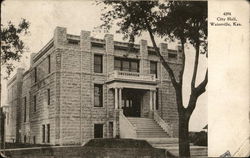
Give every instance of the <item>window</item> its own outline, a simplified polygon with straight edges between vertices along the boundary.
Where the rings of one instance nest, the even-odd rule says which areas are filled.
[[[135,72],[139,72],[139,60],[132,59],[116,58],[115,57],[114,64],[114,68],[115,70],[124,71]]]
[[[153,61],[150,61],[150,74],[155,74],[156,79],[157,77],[157,62]]]
[[[122,70],[125,71],[130,71],[130,62],[126,60],[124,61],[122,61]]]
[[[95,84],[94,87],[94,107],[102,107],[103,105],[103,90],[102,85],[98,84]]]
[[[35,66],[34,71],[34,77],[36,83],[37,81],[37,68]]]
[[[51,57],[52,56],[48,55],[48,73],[51,73]]]
[[[36,136],[33,136],[33,143],[36,144]]]
[[[50,124],[47,124],[47,143],[50,143]]]
[[[37,103],[36,96],[35,94],[33,100],[34,98],[34,112],[36,112],[36,108],[37,104],[36,106]]]
[[[103,66],[102,59],[102,55],[94,55],[94,72],[97,73],[102,73],[103,72],[102,68]]]
[[[176,59],[177,58],[177,54],[172,53],[168,53],[168,58],[172,59]]]
[[[50,89],[47,89],[47,104],[50,105]]]
[[[26,113],[27,107],[26,103],[27,103],[26,97],[24,97],[24,122],[26,122]]]
[[[24,143],[26,143],[26,135],[24,135]]]
[[[156,110],[160,109],[159,108],[159,88],[157,88],[156,91]]]
[[[139,72],[139,66],[138,62],[134,61],[131,61],[130,65],[131,64],[130,66],[131,72]]]
[[[113,138],[113,122],[109,122],[109,130],[110,138]]]
[[[42,125],[42,142],[45,143],[45,125]]]
[[[121,70],[122,66],[121,64],[121,60],[115,60],[114,63],[114,69],[117,70]]]
[[[103,124],[94,124],[94,138],[103,138]]]

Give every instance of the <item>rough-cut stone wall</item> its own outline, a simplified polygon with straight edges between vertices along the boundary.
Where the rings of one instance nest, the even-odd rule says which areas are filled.
[[[29,141],[33,144],[33,137],[36,136],[36,143],[42,143],[42,124],[50,124],[50,144],[79,144],[88,140],[94,137],[94,124],[99,123],[103,124],[103,137],[112,137],[110,133],[109,122],[113,122],[114,130],[114,136],[119,134],[119,110],[114,110],[114,89],[109,89],[106,83],[109,75],[114,69],[114,57],[126,57],[136,59],[140,59],[140,73],[146,74],[150,74],[150,61],[157,61],[158,74],[156,87],[159,88],[159,107],[158,112],[163,119],[173,127],[174,133],[178,133],[178,117],[176,105],[175,92],[169,78],[168,74],[161,64],[159,58],[155,55],[148,53],[147,41],[141,39],[138,53],[135,50],[129,53],[123,50],[117,49],[114,45],[116,44],[125,45],[121,43],[114,43],[113,36],[109,34],[105,35],[104,40],[95,41],[90,35],[90,31],[81,31],[80,37],[67,34],[66,28],[57,27],[54,32],[53,42],[53,46],[39,58],[35,55],[31,61],[32,65],[27,74],[25,74],[21,90],[23,90],[22,94],[19,100],[15,100],[17,94],[11,94],[9,90],[9,102],[13,104],[21,101],[19,112],[21,124],[21,137],[23,141],[24,135],[29,135]],[[176,59],[169,59],[167,44],[160,44],[160,50],[165,59],[169,61],[177,79],[181,64],[181,53],[177,51],[170,51],[177,54]],[[103,84],[103,107],[94,107],[94,84]],[[149,110],[149,90],[145,90],[145,92],[142,96],[142,116],[147,118]],[[103,73],[94,73],[94,54],[102,55],[103,61]],[[27,99],[27,114],[26,122],[24,122],[24,106],[23,102],[25,95]],[[47,57],[50,53],[51,59],[51,74],[48,73],[48,61]],[[47,89],[50,88],[50,105],[47,104]],[[36,112],[34,112],[34,95],[37,96]],[[35,66],[37,70],[37,81],[35,84],[34,72]],[[100,42],[99,46],[94,46],[92,42]],[[68,41],[73,39],[80,42],[72,43]]]
[[[11,126],[7,131],[9,130],[11,133],[11,135],[15,135],[15,141],[20,142],[21,140],[20,134],[21,124],[20,119],[21,121],[21,107],[20,107],[22,99],[21,98],[22,90],[21,86],[23,81],[22,81],[24,70],[25,69],[18,68],[17,71],[16,75],[8,82],[8,106],[11,106],[12,112],[10,117],[10,121],[14,121],[10,124],[12,124],[12,128]]]

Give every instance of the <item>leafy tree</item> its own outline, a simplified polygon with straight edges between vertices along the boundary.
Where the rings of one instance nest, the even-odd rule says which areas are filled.
[[[26,35],[28,32],[29,24],[30,26],[29,22],[24,19],[22,19],[18,26],[15,26],[11,21],[5,26],[1,25],[1,67],[4,67],[6,70],[7,76],[9,76],[11,72],[12,72],[14,68],[13,61],[20,61],[20,59],[25,49],[25,47],[24,43],[20,37],[23,35]]]
[[[0,36],[1,40],[0,47],[1,45],[0,58],[0,66],[1,64],[0,73],[0,79],[2,79],[2,68],[5,69],[7,74],[5,78],[7,79],[8,78],[10,74],[14,69],[13,61],[20,61],[20,59],[25,49],[24,50],[25,46],[24,43],[21,39],[20,37],[23,35],[25,35],[28,33],[28,29],[30,25],[30,24],[27,20],[23,19],[22,19],[17,27],[11,22],[7,22],[9,23],[5,26],[1,24],[1,29]],[[1,101],[1,93],[2,91],[1,86],[1,82],[0,85],[0,103]]]
[[[103,22],[102,29],[109,30],[115,22],[119,28],[118,33],[122,33],[124,35],[124,39],[128,39],[132,44],[136,36],[140,36],[144,32],[148,32],[154,48],[161,61],[163,66],[169,74],[171,81],[176,93],[176,98],[179,120],[179,155],[182,157],[189,157],[190,155],[189,137],[188,133],[189,129],[189,121],[192,113],[195,108],[198,97],[205,92],[208,79],[208,74],[207,70],[203,81],[196,86],[196,80],[200,54],[207,54],[207,2],[172,1],[161,3],[157,1],[111,1],[105,0],[96,4],[104,4],[103,11],[101,18]],[[169,64],[160,53],[159,49],[155,41],[156,37],[173,40],[178,40],[181,44],[183,54],[182,67],[177,77]],[[188,104],[184,107],[182,89],[183,85],[183,76],[185,68],[185,44],[191,44],[195,49],[195,55],[194,66],[191,84],[191,92]],[[176,80],[178,76],[179,80]]]

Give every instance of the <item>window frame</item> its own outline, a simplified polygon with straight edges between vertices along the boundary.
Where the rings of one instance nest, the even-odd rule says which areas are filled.
[[[33,105],[34,103],[33,109],[34,107],[33,111],[36,112],[37,108],[37,98],[35,94],[33,97]]]
[[[155,74],[155,77],[158,78],[158,62],[156,61],[150,61],[150,70],[150,74]],[[151,65],[154,64],[155,64],[155,70],[152,70],[151,67],[152,69]],[[151,71],[156,71],[154,72]]]
[[[47,92],[47,105],[50,105],[50,100],[51,102],[50,97],[50,89],[48,87]]]
[[[95,123],[94,126],[94,138],[104,138],[104,124],[100,123]],[[101,137],[96,137],[96,133],[99,131],[95,131],[98,129],[96,129],[98,125],[99,126],[102,128],[102,133],[101,131],[102,135]]]
[[[103,97],[104,99],[103,94],[103,84],[94,84],[94,107],[103,107]],[[98,101],[99,99],[99,106],[96,106],[95,99],[96,97],[95,88],[98,87],[100,91],[98,92],[100,93],[99,96]]]
[[[94,73],[103,73],[103,55],[99,54],[94,54]],[[95,61],[96,57],[100,57],[100,58],[101,63],[99,64],[98,62],[98,64],[95,62],[96,60]],[[99,68],[101,69],[99,70],[98,68]],[[99,66],[99,67],[95,67],[98,66]]]
[[[51,55],[48,55],[47,59],[48,57],[48,74],[52,73],[51,72]]]
[[[26,122],[27,117],[26,119],[27,112],[26,114],[27,110],[27,100],[25,95],[24,100],[24,122]]]
[[[42,124],[42,143],[45,143],[46,137],[45,136],[46,128],[45,124]]]
[[[47,124],[47,143],[50,143],[50,124]]]
[[[114,70],[129,72],[133,72],[138,73],[140,72],[140,60],[136,59],[125,58],[115,57],[114,60]],[[132,63],[136,63],[137,64],[137,68],[136,71],[132,71],[136,69],[132,69]],[[120,69],[117,69],[116,65],[115,67],[115,62],[118,61],[120,62]],[[127,66],[126,71],[124,67],[126,61],[127,63],[128,61],[128,68]]]
[[[35,67],[34,70],[34,78],[36,84],[37,81],[37,67]]]

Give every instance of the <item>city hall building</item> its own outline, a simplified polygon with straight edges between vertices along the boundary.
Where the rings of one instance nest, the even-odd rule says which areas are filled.
[[[139,44],[132,47],[127,43],[114,41],[112,34],[106,34],[103,39],[98,39],[91,37],[89,31],[81,31],[80,36],[68,34],[66,28],[57,27],[54,32],[54,37],[37,53],[31,55],[30,67],[26,72],[21,67],[8,83],[8,108],[11,113],[7,114],[6,134],[7,140],[35,144],[49,144],[56,145],[81,144],[93,138],[113,138],[117,137],[126,138],[153,138],[178,137],[178,116],[176,103],[175,92],[167,72],[163,67],[153,47],[149,47],[146,40],[141,40]],[[168,49],[168,45],[162,42],[159,46],[160,52],[173,69],[176,77],[178,77],[182,62],[182,54],[181,50],[177,45],[176,50]]]

